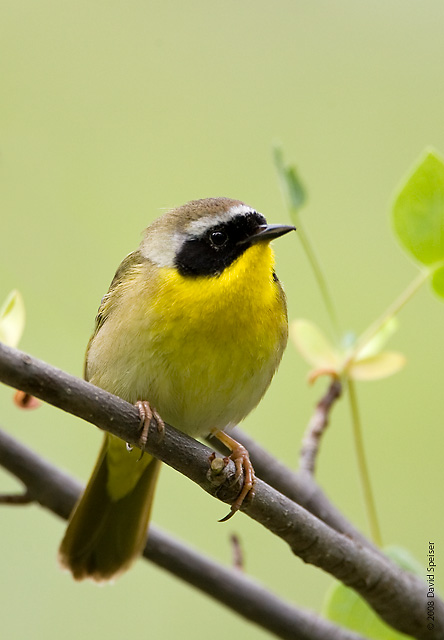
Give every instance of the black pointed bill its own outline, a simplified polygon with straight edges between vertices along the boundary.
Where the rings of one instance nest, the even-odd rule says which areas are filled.
[[[260,225],[254,233],[250,236],[242,240],[237,244],[254,243],[263,241],[268,242],[285,234],[291,231],[296,230],[296,227],[288,225],[272,224],[268,225]]]

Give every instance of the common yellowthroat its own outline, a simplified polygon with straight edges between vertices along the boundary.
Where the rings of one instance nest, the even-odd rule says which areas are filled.
[[[230,448],[237,467],[246,471],[244,488],[234,506],[235,511],[251,488],[254,478],[246,451],[224,432],[244,418],[259,402],[269,385],[281,359],[287,341],[288,327],[285,295],[274,270],[274,256],[269,242],[295,228],[287,225],[268,225],[263,215],[240,201],[226,198],[210,198],[190,202],[166,213],[147,228],[139,248],[124,259],[99,307],[94,332],[88,344],[85,365],[85,379],[131,403],[139,404],[141,415],[149,420],[153,412],[160,426],[162,419],[193,437],[213,434]],[[160,462],[147,454],[142,456],[139,449],[130,450],[123,441],[107,433],[87,488],[74,510],[60,548],[60,562],[78,579],[109,580],[127,568],[143,548]]]

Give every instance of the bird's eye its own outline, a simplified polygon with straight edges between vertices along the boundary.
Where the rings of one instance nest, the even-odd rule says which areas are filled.
[[[219,231],[214,231],[210,232],[209,237],[210,242],[213,246],[217,248],[221,248],[227,242],[228,238],[227,234],[223,231],[217,230]]]

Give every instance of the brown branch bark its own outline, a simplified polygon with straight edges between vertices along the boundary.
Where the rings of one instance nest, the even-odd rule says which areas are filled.
[[[342,387],[341,382],[337,379],[333,379],[326,393],[317,404],[303,437],[302,444],[300,452],[299,467],[300,472],[314,475],[316,462],[319,450],[321,439],[328,425],[331,410],[334,404],[341,395],[342,391]]]
[[[370,546],[374,552],[379,552],[370,541],[347,520],[344,516],[330,501],[311,475],[299,473],[291,470],[274,457],[247,434],[238,427],[232,430],[231,435],[247,448],[257,476],[281,493],[309,511],[337,531],[344,534],[358,542],[363,546]],[[211,446],[215,446],[219,443],[213,437],[208,439]]]
[[[436,623],[433,631],[427,630],[424,610],[427,587],[419,578],[402,570],[386,558],[336,531],[304,509],[261,481],[257,479],[254,496],[241,509],[287,543],[293,552],[303,560],[321,568],[356,590],[384,620],[395,628],[420,640],[441,640],[444,636],[444,603],[435,597],[435,609]],[[84,419],[132,444],[137,444],[138,437],[139,417],[138,410],[121,399],[16,350],[0,345],[0,380],[9,385],[20,389]],[[208,472],[209,449],[166,424],[163,442],[154,437],[148,439],[146,450],[196,482],[209,493],[228,503],[234,502],[237,492],[236,487],[230,486],[236,472],[231,462],[226,468],[226,483],[217,486]]]
[[[0,505],[10,505],[14,506],[16,505],[21,506],[33,503],[35,501],[31,494],[27,491],[22,493],[10,494],[0,494]]]
[[[303,611],[280,599],[238,570],[228,569],[170,537],[151,524],[146,546],[143,553],[144,557],[254,623],[285,640],[349,640],[366,640],[359,635],[330,623],[311,613]],[[66,520],[83,488],[79,483],[0,430],[0,464],[24,483],[29,498]]]

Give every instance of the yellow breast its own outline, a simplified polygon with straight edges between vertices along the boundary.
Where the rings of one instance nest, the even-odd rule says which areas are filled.
[[[281,358],[287,339],[287,322],[285,298],[279,283],[273,278],[273,252],[267,243],[258,243],[247,250],[218,277],[183,277],[173,268],[151,269],[149,277],[142,266],[122,285],[118,304],[92,341],[88,356],[91,382],[132,402],[141,399],[148,400],[159,412],[165,421],[192,435],[201,435],[233,425],[245,417],[258,403],[268,386]]]

